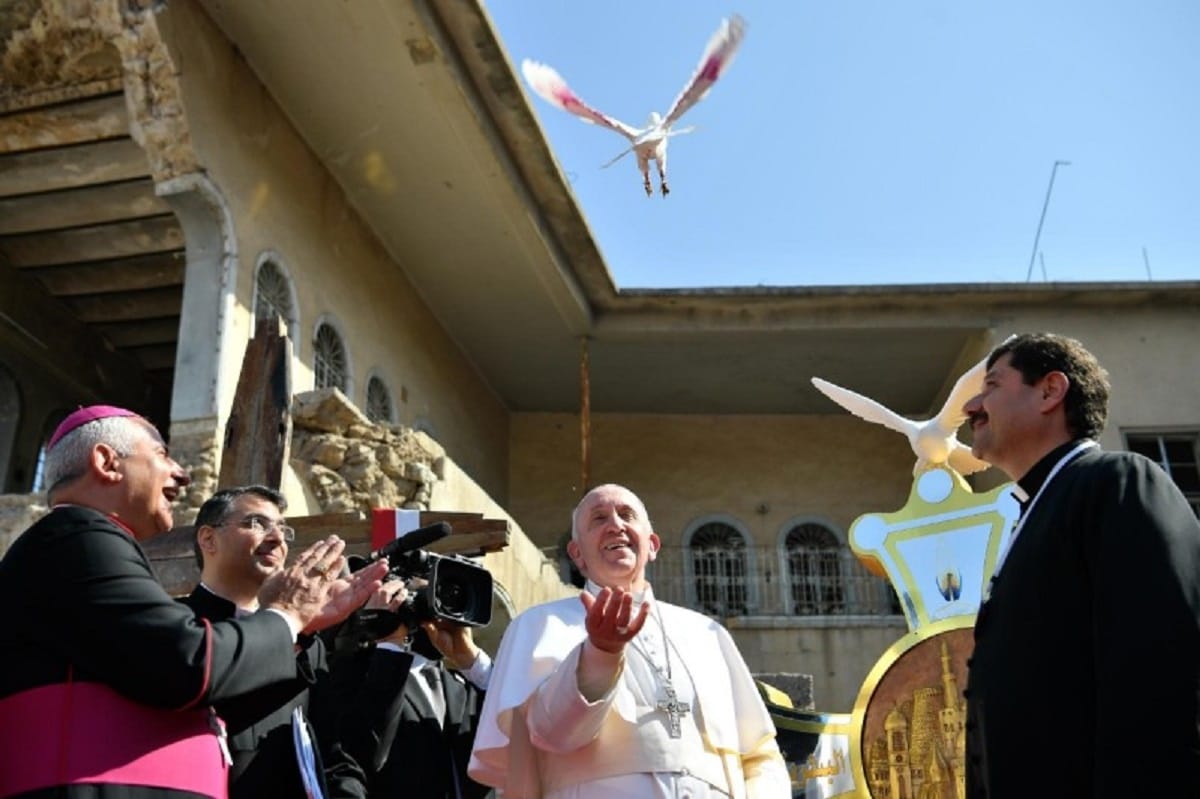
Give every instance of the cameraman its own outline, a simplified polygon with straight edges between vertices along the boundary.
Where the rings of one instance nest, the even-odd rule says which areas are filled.
[[[404,796],[413,799],[482,799],[490,789],[471,780],[466,773],[492,663],[490,657],[474,644],[470,627],[441,620],[421,622],[413,631],[403,622],[387,637],[334,661],[334,677],[345,693],[337,728],[340,745],[365,773],[370,797]],[[402,580],[385,582],[366,607],[400,609],[408,595]],[[416,590],[423,580],[411,580],[407,588]]]

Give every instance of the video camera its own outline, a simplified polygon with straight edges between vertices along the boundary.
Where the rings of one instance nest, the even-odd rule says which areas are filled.
[[[349,558],[350,570],[356,571],[382,558],[387,558],[390,570],[384,580],[423,578],[426,584],[411,593],[397,612],[384,609],[365,609],[357,611],[351,618],[355,636],[361,640],[373,640],[384,637],[404,623],[410,630],[420,623],[433,620],[445,620],[462,626],[481,627],[490,623],[492,608],[493,578],[487,570],[468,558],[458,555],[441,555],[426,551],[424,547],[451,534],[451,526],[444,521],[407,533],[364,558],[356,556]]]

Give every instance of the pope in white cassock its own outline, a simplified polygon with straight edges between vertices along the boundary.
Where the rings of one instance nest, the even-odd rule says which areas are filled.
[[[702,614],[654,600],[644,571],[661,546],[640,499],[620,485],[603,485],[589,492],[574,511],[568,552],[589,582],[581,596],[533,607],[513,620],[500,645],[477,733],[468,773],[477,781],[496,787],[505,799],[564,799],[674,797],[790,798],[792,785],[775,739],[775,728],[745,664],[726,629]]]

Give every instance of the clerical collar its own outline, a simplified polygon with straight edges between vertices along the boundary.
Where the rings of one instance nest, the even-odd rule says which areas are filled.
[[[654,599],[651,585],[647,581],[646,588],[642,591],[633,593],[634,606],[637,607],[645,601]],[[592,595],[596,595],[603,589],[600,585],[589,579],[588,579],[585,586],[585,590]]]
[[[1050,451],[1020,478],[1016,483],[1013,494],[1021,505],[1022,513],[1026,510],[1030,498],[1036,496],[1053,468],[1066,453],[1087,439],[1081,438],[1064,443]]]
[[[254,614],[254,610],[240,607],[234,602],[218,593],[202,581],[200,581],[199,586],[215,597],[234,607],[234,618],[242,618]]]

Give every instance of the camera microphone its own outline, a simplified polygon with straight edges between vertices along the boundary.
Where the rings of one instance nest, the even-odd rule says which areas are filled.
[[[449,524],[443,521],[413,530],[404,534],[367,556],[366,563],[370,564],[382,558],[391,558],[410,551],[422,549],[435,542],[451,534],[451,528]]]

